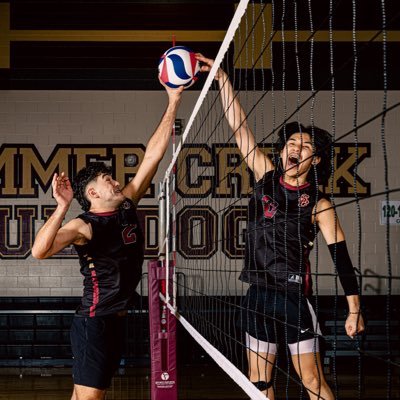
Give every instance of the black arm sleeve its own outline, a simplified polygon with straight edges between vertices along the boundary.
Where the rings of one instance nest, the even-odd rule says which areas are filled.
[[[332,259],[336,265],[336,267],[339,277],[342,286],[346,296],[351,295],[359,295],[359,290],[358,285],[354,269],[347,248],[346,241],[343,241],[335,243],[328,245],[328,246]]]

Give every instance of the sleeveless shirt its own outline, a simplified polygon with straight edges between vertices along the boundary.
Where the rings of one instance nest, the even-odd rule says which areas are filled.
[[[96,214],[89,211],[77,216],[92,227],[92,239],[84,245],[74,245],[79,257],[80,265],[80,271],[84,278],[84,289],[81,304],[76,311],[77,315],[93,317],[112,314],[125,310],[131,306],[136,287],[141,278],[143,260],[144,256],[143,245],[143,238],[134,203],[129,199],[125,199],[119,208],[114,212]]]
[[[274,170],[265,174],[263,178],[256,183],[254,193],[249,202],[248,213],[248,223],[246,233],[245,265],[239,279],[245,282],[293,292],[301,291],[307,296],[312,294],[312,282],[310,270],[309,256],[318,228],[312,221],[312,214],[317,200],[321,199],[324,195],[318,191],[309,183],[295,187],[284,182],[282,174]]]

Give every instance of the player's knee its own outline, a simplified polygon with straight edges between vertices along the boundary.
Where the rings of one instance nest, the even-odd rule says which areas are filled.
[[[75,387],[74,386],[74,391],[72,395],[71,400],[104,400],[105,398],[105,391],[102,391],[94,389],[92,390],[88,389],[80,390]]]
[[[76,400],[104,400],[105,396],[104,394],[85,394],[76,397]]]
[[[321,389],[325,387],[326,383],[324,379],[321,375],[315,374],[311,373],[313,374],[307,374],[302,376],[302,382],[305,387],[315,393],[318,393]]]

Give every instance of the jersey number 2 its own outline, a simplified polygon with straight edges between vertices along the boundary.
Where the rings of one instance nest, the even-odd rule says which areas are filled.
[[[137,242],[136,241],[136,233],[134,232],[137,226],[136,224],[125,227],[122,232],[122,234],[123,240],[125,244],[129,244]]]

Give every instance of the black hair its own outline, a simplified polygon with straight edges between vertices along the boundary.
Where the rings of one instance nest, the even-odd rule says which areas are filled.
[[[298,133],[308,133],[313,141],[314,155],[319,156],[321,161],[316,166],[311,168],[306,179],[310,182],[315,179],[320,184],[325,185],[329,180],[331,173],[331,147],[333,143],[331,134],[326,130],[313,126],[305,126],[297,122],[291,122],[282,127],[279,132],[276,144],[276,148],[278,151],[278,160],[279,158],[279,154],[283,149],[291,135]]]
[[[95,179],[99,176],[103,174],[111,175],[112,172],[110,167],[106,166],[103,162],[95,162],[91,163],[79,171],[73,180],[72,188],[73,187],[74,196],[81,206],[84,211],[89,211],[91,204],[85,194],[88,183]]]

